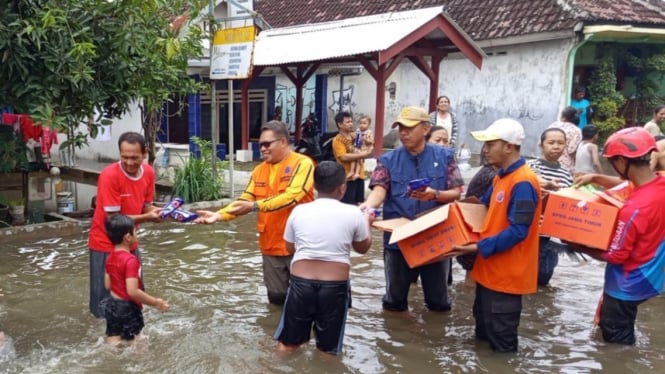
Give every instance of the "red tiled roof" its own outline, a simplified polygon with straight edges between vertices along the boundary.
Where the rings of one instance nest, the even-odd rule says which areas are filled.
[[[572,30],[577,21],[665,25],[665,7],[662,0],[447,0],[312,0],[255,0],[254,7],[272,27],[281,27],[323,22],[395,11],[401,11],[443,5],[452,18],[475,40],[493,39],[545,32]]]
[[[602,21],[616,23],[650,24],[665,25],[665,3],[661,0],[573,0],[574,6],[589,13],[583,20],[592,21]]]

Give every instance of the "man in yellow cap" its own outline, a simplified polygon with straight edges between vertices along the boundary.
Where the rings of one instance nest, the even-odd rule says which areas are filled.
[[[522,307],[522,295],[537,292],[539,229],[538,223],[542,200],[538,178],[528,166],[520,151],[525,135],[522,125],[513,119],[504,118],[495,121],[487,129],[470,133],[476,140],[484,142],[482,149],[485,160],[498,171],[491,186],[480,199],[489,209],[477,244],[457,247],[461,250],[478,250],[471,275],[476,282],[476,293],[473,309],[476,339],[489,341],[492,349],[497,352],[515,352],[518,348],[518,329]]]
[[[405,107],[391,127],[397,127],[402,146],[378,158],[376,167],[371,176],[369,187],[372,191],[360,208],[378,208],[383,202],[383,219],[403,217],[413,220],[421,213],[459,198],[463,184],[463,180],[454,157],[454,150],[427,143],[425,138],[430,129],[429,116],[425,110],[417,107]],[[383,299],[383,309],[402,312],[408,310],[408,293],[412,281],[420,276],[426,305],[431,311],[448,311],[451,307],[446,280],[450,271],[450,261],[444,260],[410,269],[396,244],[389,244],[390,233],[384,233],[384,267],[386,283],[386,290]],[[427,187],[412,191],[407,188],[411,180],[428,178],[431,183]]]

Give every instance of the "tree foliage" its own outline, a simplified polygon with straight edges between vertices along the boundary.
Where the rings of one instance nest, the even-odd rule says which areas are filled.
[[[80,146],[80,137],[95,136],[99,124],[106,124],[128,112],[133,103],[140,102],[146,119],[155,115],[172,96],[194,92],[200,88],[197,82],[186,75],[187,59],[200,57],[202,31],[191,25],[184,34],[170,28],[170,22],[184,11],[200,9],[207,1],[175,0],[9,0],[0,5],[0,106],[12,106],[16,112],[29,113],[39,122],[49,124],[58,130],[76,136],[75,130],[82,124],[89,124],[90,133],[78,133]],[[155,135],[146,131],[148,138]],[[189,13],[190,19],[197,15]]]
[[[617,115],[619,108],[625,103],[625,99],[621,93],[617,90],[616,63],[613,56],[609,55],[602,58],[599,62],[591,77],[591,82],[589,86],[590,91],[594,100],[594,124],[598,126],[600,135],[599,144],[604,144],[605,139],[612,133],[621,128],[625,125],[625,119]]]

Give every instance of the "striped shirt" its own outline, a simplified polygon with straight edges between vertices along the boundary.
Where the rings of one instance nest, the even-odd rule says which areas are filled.
[[[527,162],[528,166],[532,169],[535,174],[548,181],[557,180],[559,185],[563,187],[570,187],[574,182],[573,178],[570,172],[559,164],[558,162],[553,162],[542,159],[532,159]]]

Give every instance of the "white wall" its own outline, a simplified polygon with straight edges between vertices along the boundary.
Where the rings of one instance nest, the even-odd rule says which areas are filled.
[[[572,39],[525,44],[485,50],[490,54],[483,62],[483,68],[479,70],[463,57],[451,58],[442,61],[439,92],[450,97],[452,104],[452,109],[457,115],[460,122],[460,134],[458,144],[466,143],[474,154],[479,152],[481,145],[470,137],[469,131],[483,129],[494,120],[503,117],[513,117],[524,125],[527,137],[523,150],[525,155],[538,156],[538,139],[542,131],[552,122],[557,120],[566,98],[565,88],[568,54],[574,43]],[[429,79],[410,62],[403,62],[387,80],[386,84],[396,83],[396,95],[392,100],[387,90],[383,90],[386,100],[384,134],[389,133],[391,125],[403,107],[411,105],[427,108],[429,99]],[[375,80],[366,71],[358,76],[344,77],[344,90],[350,99],[343,109],[351,110],[355,117],[365,113],[375,118]],[[333,98],[337,98],[340,88],[338,76],[330,76],[328,82],[328,129],[335,129],[333,117],[340,106]]]
[[[76,158],[100,161],[111,160],[117,160],[119,156],[117,143],[120,135],[127,131],[133,131],[143,133],[141,123],[140,110],[137,104],[131,106],[131,111],[120,119],[114,119],[112,124],[109,128],[110,130],[110,135],[103,136],[104,140],[100,140],[88,139],[89,146],[81,149],[76,149]],[[59,149],[58,145],[54,145],[51,150],[52,158],[57,166],[60,160]],[[62,143],[66,138],[66,134],[58,134],[59,142]],[[80,126],[79,131],[87,133],[87,126]]]
[[[525,44],[503,48],[490,49],[485,52],[493,54],[483,61],[482,70],[477,70],[468,61],[460,59],[446,59],[441,66],[440,92],[449,96],[452,103],[452,109],[458,116],[462,128],[458,144],[466,143],[474,153],[479,152],[481,145],[470,136],[469,131],[483,129],[497,118],[510,117],[519,120],[525,128],[527,140],[523,147],[523,155],[538,156],[538,145],[540,134],[550,123],[558,119],[567,97],[566,89],[567,63],[570,49],[574,46],[574,40],[568,39]],[[496,54],[505,51],[505,56]]]

